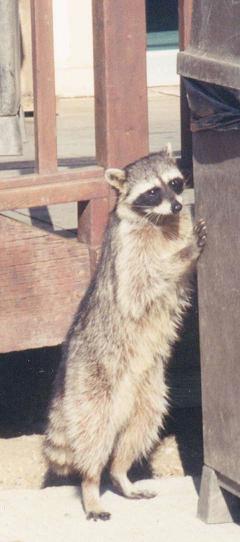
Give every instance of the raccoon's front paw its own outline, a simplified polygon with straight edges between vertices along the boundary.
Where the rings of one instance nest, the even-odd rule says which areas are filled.
[[[203,249],[204,245],[205,246],[207,238],[207,230],[206,225],[204,220],[199,220],[196,224],[194,228],[194,233],[196,237],[197,245],[200,249]]]

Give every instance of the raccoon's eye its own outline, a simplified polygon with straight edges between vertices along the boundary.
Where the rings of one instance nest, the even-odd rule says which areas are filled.
[[[161,188],[156,186],[146,192],[145,193],[143,196],[144,196],[146,204],[151,206],[156,205],[160,203],[162,198],[161,193]]]
[[[183,191],[184,187],[184,183],[183,179],[179,178],[174,178],[176,179],[172,179],[168,184],[171,189],[177,194],[181,194]]]
[[[160,204],[162,199],[161,188],[156,186],[139,195],[137,199],[135,201],[133,205],[135,208],[144,207],[155,206]]]
[[[147,192],[148,195],[153,196],[155,196],[158,192],[159,194],[159,187],[155,187],[153,188]]]

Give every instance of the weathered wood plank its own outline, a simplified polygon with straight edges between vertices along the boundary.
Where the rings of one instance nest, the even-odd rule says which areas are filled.
[[[90,273],[89,253],[87,247],[75,239],[65,239],[59,235],[52,234],[35,227],[30,227],[16,221],[0,216],[1,258],[0,281],[1,286],[0,305],[0,336],[1,352],[15,351],[59,344],[63,341],[75,311],[89,281]]]
[[[35,137],[36,159],[36,170],[40,173],[47,173],[56,171],[57,167],[56,117],[55,79],[54,72],[53,26],[52,13],[52,0],[31,0],[32,41],[33,75],[34,104]]]
[[[147,102],[146,63],[146,39],[145,0],[122,0],[118,2],[93,0],[94,55],[96,149],[98,162],[102,165],[120,167],[148,153],[148,125]]]
[[[42,176],[34,175],[28,175],[21,178],[7,179],[0,182],[0,211],[28,207],[33,207],[59,203],[65,203],[73,201],[85,201],[108,196],[108,187],[103,178],[101,168],[82,168],[86,171],[78,170],[74,170],[74,172],[61,172],[55,174]]]
[[[182,78],[180,78],[180,96],[181,124],[181,151],[182,159],[184,163],[185,167],[192,168],[192,135],[190,129],[190,112],[187,99],[184,83]],[[178,8],[179,12],[179,46],[180,50],[186,49],[189,44],[191,35],[191,28],[193,5],[193,0],[179,0]]]
[[[98,179],[103,176],[103,168],[96,166],[87,166],[85,167],[62,170],[53,173],[40,175],[36,174],[30,174],[19,176],[18,175],[11,177],[5,178],[1,178],[0,183],[0,191],[6,188],[15,188],[28,186],[35,185],[43,185],[52,182],[57,182],[61,183],[63,181],[80,180],[84,181],[89,179],[89,180],[97,178]]]
[[[197,217],[205,219],[208,231],[207,243],[198,265],[198,274],[200,329],[201,367],[204,434],[204,455],[206,465],[240,485],[240,458],[239,454],[240,442],[239,420],[240,408],[240,365],[239,361],[240,343],[239,325],[240,315],[240,291],[239,284],[240,250],[239,236],[240,224],[239,201],[239,162],[240,154],[238,131],[216,132],[210,130],[194,134],[193,142],[194,158],[195,204]]]

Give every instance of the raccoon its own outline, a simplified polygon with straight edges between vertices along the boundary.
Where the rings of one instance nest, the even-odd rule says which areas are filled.
[[[112,482],[123,495],[131,499],[154,497],[153,493],[130,482],[127,473],[134,462],[148,456],[158,438],[158,433],[167,412],[167,388],[164,377],[164,368],[170,357],[172,346],[178,338],[183,315],[189,304],[189,278],[206,239],[206,226],[201,220],[194,229],[189,210],[183,206],[182,197],[184,179],[168,147],[157,153],[151,154],[122,169],[106,169],[106,180],[117,190],[118,196],[116,206],[110,215],[96,272],[85,295],[82,300],[66,339],[63,356],[56,379],[50,410],[44,446],[44,453],[51,471],[61,475],[76,472],[81,475],[82,502],[88,519],[109,519],[110,513],[102,508],[100,496],[100,480],[103,469],[108,465]]]

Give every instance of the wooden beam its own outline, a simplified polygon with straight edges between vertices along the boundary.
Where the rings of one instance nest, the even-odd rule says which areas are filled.
[[[187,48],[189,44],[191,36],[191,26],[192,18],[193,4],[193,0],[179,0],[178,4],[179,16],[179,44],[180,50],[183,50]]]
[[[181,129],[181,148],[182,162],[186,168],[192,169],[192,135],[190,129],[190,113],[188,104],[186,94],[184,83],[182,77],[180,80],[180,91]],[[193,0],[179,0],[179,46],[181,51],[187,48],[189,44],[191,36],[191,27],[193,4]]]
[[[0,196],[1,194],[1,190],[7,188],[18,188],[22,186],[41,185],[47,184],[50,182],[57,182],[61,183],[63,181],[80,180],[84,181],[90,179],[98,179],[103,177],[103,168],[96,166],[85,166],[87,167],[76,168],[72,169],[62,170],[61,169],[54,173],[46,174],[38,175],[40,174],[28,174],[19,176],[3,178],[0,179]],[[108,186],[106,182],[106,186]]]
[[[101,168],[81,168],[89,171],[75,170],[72,172],[60,172],[55,174],[42,176],[34,175],[28,175],[20,178],[0,180],[0,211],[26,207],[39,206],[76,201],[88,201],[97,198],[104,198],[108,197],[108,186],[104,180]]]
[[[57,167],[56,121],[56,107],[55,88],[54,65],[53,32],[52,0],[31,0],[32,41],[33,77],[34,102],[35,139],[36,161],[36,171],[42,174],[56,171]]]
[[[146,60],[146,35],[145,12],[145,0],[123,0],[114,2],[110,0],[93,0],[94,59],[95,89],[95,114],[96,136],[96,149],[98,162],[105,167],[110,166],[120,167],[148,153],[148,124],[147,101]]]

